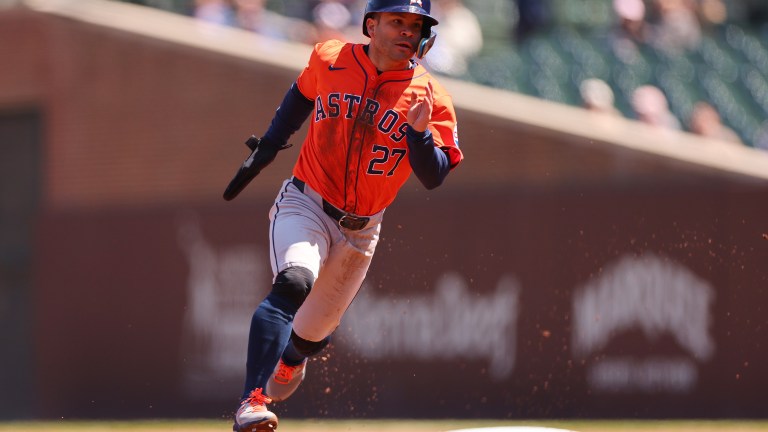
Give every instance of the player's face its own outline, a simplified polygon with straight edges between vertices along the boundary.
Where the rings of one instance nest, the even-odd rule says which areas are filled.
[[[380,13],[378,19],[369,19],[369,32],[371,36],[370,53],[373,60],[377,57],[381,60],[393,65],[387,69],[408,68],[409,60],[414,54],[421,36],[423,17],[417,14],[407,13]]]

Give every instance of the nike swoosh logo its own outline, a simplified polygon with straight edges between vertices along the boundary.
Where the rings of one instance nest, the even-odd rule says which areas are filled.
[[[330,65],[329,65],[328,69],[331,71],[343,70],[347,68],[345,67],[336,67],[332,64]]]

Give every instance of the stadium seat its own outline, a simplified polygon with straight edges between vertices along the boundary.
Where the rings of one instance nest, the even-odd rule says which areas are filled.
[[[601,0],[584,0],[580,2],[552,2],[553,26],[516,43],[508,39],[487,41],[482,54],[470,65],[467,80],[571,105],[582,105],[578,89],[582,80],[589,78],[599,78],[609,84],[614,91],[616,107],[627,117],[635,117],[630,105],[631,95],[638,86],[649,84],[661,87],[669,101],[671,110],[686,127],[694,105],[701,101],[709,102],[719,111],[725,123],[734,129],[748,144],[768,114],[768,25],[765,31],[766,41],[758,31],[730,23],[704,32],[700,45],[696,49],[673,54],[649,45],[638,44],[636,50],[617,52],[612,37],[613,17],[609,2]],[[496,29],[487,34],[499,37],[501,0],[491,0],[478,6],[483,0],[469,0],[496,23]],[[504,9],[504,14],[515,12]]]

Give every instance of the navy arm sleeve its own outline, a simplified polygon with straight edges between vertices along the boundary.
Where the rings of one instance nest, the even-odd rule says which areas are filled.
[[[314,101],[306,98],[300,91],[295,81],[286,94],[281,104],[278,108],[267,131],[264,136],[269,142],[281,145],[287,143],[289,137],[299,129],[310,114],[314,108]]]
[[[408,124],[406,135],[406,139],[409,150],[409,161],[413,171],[422,184],[429,190],[433,189],[440,186],[450,171],[450,166],[448,157],[440,148],[435,146],[433,137],[429,129],[423,132],[416,131]]]

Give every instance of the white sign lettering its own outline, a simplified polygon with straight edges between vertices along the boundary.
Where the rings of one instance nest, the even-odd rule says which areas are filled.
[[[574,356],[579,360],[605,348],[609,341],[630,329],[641,329],[649,342],[649,346],[663,334],[669,334],[699,362],[709,360],[715,352],[715,344],[710,332],[712,317],[710,310],[714,297],[714,288],[681,265],[659,256],[647,255],[642,257],[626,256],[607,268],[600,277],[577,290],[574,296],[572,346]],[[693,362],[684,359],[663,359],[658,357],[651,360],[610,359],[594,365],[589,375],[590,384],[598,389],[609,390],[648,389],[681,391],[693,388],[697,378],[696,370],[691,370]]]
[[[265,264],[269,260],[262,252],[251,245],[237,246],[218,251],[204,239],[199,223],[191,218],[181,223],[178,232],[179,243],[187,258],[189,265],[189,272],[187,284],[187,298],[183,336],[184,390],[192,398],[207,398],[211,399],[229,396],[240,390],[243,380],[250,319],[257,305],[270,289],[271,274]]]
[[[516,338],[519,296],[519,283],[510,276],[503,277],[492,294],[480,296],[470,291],[464,279],[459,274],[447,273],[439,279],[431,296],[413,296],[397,298],[374,297],[364,286],[347,313],[340,330],[344,333],[346,342],[363,356],[372,359],[400,359],[404,358],[453,360],[460,359],[488,359],[490,376],[500,380],[510,375],[514,368],[516,355]]]

